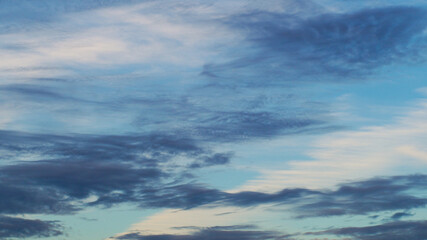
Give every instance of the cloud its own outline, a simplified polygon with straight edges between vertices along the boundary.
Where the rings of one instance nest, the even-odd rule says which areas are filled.
[[[280,235],[280,233],[271,231],[264,231],[256,230],[256,226],[218,226],[216,227],[202,228],[196,231],[191,234],[185,235],[145,235],[141,233],[131,233],[120,236],[114,239],[127,240],[137,240],[141,239],[152,240],[196,240],[200,239],[213,240],[231,240],[238,239],[257,240],[261,239],[266,240],[273,240],[286,239],[285,236]]]
[[[141,207],[172,208],[176,208],[189,209],[197,207],[219,201],[223,199],[227,199],[227,194],[219,190],[205,187],[206,186],[195,184],[184,184],[182,185],[166,186],[156,191],[147,191],[143,193],[143,197],[140,203]]]
[[[249,84],[277,84],[282,81],[291,82],[328,80],[343,81],[350,79],[359,79],[383,66],[389,65],[395,62],[407,62],[423,60],[426,41],[423,33],[426,27],[425,10],[420,8],[412,7],[395,6],[383,8],[370,8],[353,12],[324,14],[310,18],[301,18],[297,15],[283,14],[267,12],[255,12],[231,17],[228,21],[231,27],[246,32],[251,45],[252,50],[232,61],[226,63],[210,64],[205,65],[202,74],[213,78],[224,79],[248,79]],[[258,79],[263,79],[262,83],[258,83]]]
[[[416,175],[379,179],[374,179],[360,182],[345,184],[335,191],[322,191],[307,189],[285,189],[279,192],[270,194],[259,192],[247,192],[227,193],[201,185],[195,184],[164,186],[160,189],[155,190],[150,188],[146,189],[142,189],[141,195],[136,195],[142,207],[175,208],[189,209],[202,206],[227,206],[248,207],[271,203],[276,204],[286,204],[301,218],[312,217],[346,215],[362,215],[390,210],[406,210],[423,207],[427,205],[427,199],[406,192],[413,190],[424,190],[423,186],[418,184],[425,184],[427,178],[423,175]]]
[[[53,98],[55,99],[62,98],[60,95],[45,89],[38,88],[34,86],[14,84],[15,85],[4,85],[0,86],[0,91],[7,92],[11,92],[24,95],[30,95],[38,97],[47,98]]]
[[[289,203],[293,203],[294,200],[301,201],[307,196],[320,194],[320,192],[314,190],[306,189],[283,189],[282,191],[275,193],[271,194],[258,192],[241,192],[235,193],[230,195],[229,199],[227,200],[230,204],[243,207],[269,203],[280,203],[284,204]]]
[[[2,61],[1,72],[6,74],[16,81],[31,78],[62,78],[66,76],[81,76],[96,75],[94,69],[102,69],[104,73],[114,71],[122,71],[125,67],[127,72],[160,73],[166,67],[170,70],[178,68],[200,65],[204,58],[211,58],[217,54],[210,48],[234,38],[234,34],[230,33],[226,28],[206,19],[198,21],[203,15],[197,12],[198,8],[209,7],[207,3],[195,2],[194,6],[176,3],[170,1],[166,4],[159,4],[154,1],[132,0],[119,2],[115,1],[74,1],[63,3],[47,0],[36,4],[30,1],[25,1],[15,4],[4,2],[0,3],[2,5],[0,30],[3,34],[5,44],[0,44],[0,51],[9,61]],[[213,41],[212,31],[218,34]],[[187,61],[180,61],[184,57]]]
[[[398,220],[405,217],[409,217],[414,215],[415,214],[404,212],[398,212],[394,214],[393,214],[391,218],[394,220]]]
[[[190,170],[196,168],[227,164],[232,153],[217,153],[199,145],[191,139],[174,135],[125,135],[121,136],[109,135],[61,135],[35,134],[2,130],[0,147],[4,153],[2,157],[6,164],[0,167],[0,191],[4,197],[0,197],[0,213],[16,214],[31,213],[61,214],[75,212],[88,206],[98,205],[109,206],[121,203],[133,203],[145,208],[176,208],[189,209],[207,205],[247,207],[265,204],[295,204],[293,210],[302,217],[365,214],[388,210],[405,210],[425,206],[427,200],[407,192],[411,190],[422,189],[427,180],[425,175],[414,175],[372,179],[364,181],[342,184],[337,190],[327,191],[304,188],[286,188],[274,193],[251,191],[225,192],[193,181]]]
[[[341,127],[334,126],[327,117],[327,112],[322,105],[317,109],[312,109],[308,103],[299,103],[297,99],[287,99],[287,106],[280,106],[279,101],[284,97],[274,92],[266,96],[254,91],[253,96],[247,97],[236,91],[210,88],[201,90],[196,93],[185,95],[180,98],[168,98],[136,99],[131,105],[139,108],[141,112],[150,112],[157,113],[152,115],[143,114],[134,122],[139,126],[149,125],[160,129],[165,129],[178,135],[183,135],[204,142],[230,142],[249,141],[262,138],[272,138],[285,135],[335,131]],[[220,99],[216,98],[219,93]]]
[[[217,153],[212,156],[206,157],[192,163],[189,167],[192,168],[196,168],[207,167],[211,166],[228,164],[230,161],[231,156],[232,158],[232,153]]]
[[[9,84],[1,85],[2,97],[6,103],[13,102],[20,114],[12,121],[8,121],[8,129],[39,132],[52,132],[59,131],[87,133],[112,132],[146,132],[149,128],[213,142],[226,142],[275,137],[284,134],[293,134],[331,130],[321,115],[305,106],[294,104],[289,98],[283,112],[275,109],[249,108],[247,99],[253,102],[255,97],[218,88],[207,90],[215,93],[204,98],[214,97],[207,103],[197,104],[206,92],[197,88],[207,83],[198,76],[199,68],[210,59],[223,59],[222,50],[242,41],[242,37],[221,20],[226,16],[257,9],[304,12],[310,1],[277,1],[267,4],[257,1],[250,3],[235,1],[205,2],[196,0],[194,4],[178,3],[172,1],[162,4],[152,1],[126,1],[120,4],[113,1],[97,1],[61,3],[45,0],[40,4],[24,1],[16,5],[1,2],[10,12],[0,12],[5,15],[31,19],[32,15],[27,13],[32,9],[36,17],[45,16],[46,20],[34,19],[39,28],[34,26],[24,31],[18,27],[26,28],[27,24],[17,23],[4,34],[5,44],[0,46],[0,51],[5,57],[0,71],[7,74]],[[176,96],[190,99],[188,103],[172,97],[153,96],[161,93],[165,96]],[[69,81],[46,81],[70,79]],[[232,105],[231,109],[222,105]],[[253,94],[260,96],[262,91]],[[266,96],[269,100],[275,96]]]
[[[427,203],[427,199],[422,197],[417,197],[416,194],[411,194],[407,191],[415,190],[426,191],[423,185],[427,180],[426,175],[411,175],[407,176],[398,176],[386,178],[375,178],[368,180],[359,182],[347,183],[340,186],[336,191],[326,192],[312,199],[313,203],[303,204],[296,208],[300,215],[299,217],[319,217],[343,215],[360,215],[379,212],[389,210],[406,210],[414,208],[424,207]]]
[[[134,225],[124,234],[138,232],[145,233],[141,235],[186,234],[198,227],[205,227],[212,226],[219,222],[229,224],[251,224],[255,221],[258,225],[262,223],[263,228],[288,226],[296,232],[305,231],[294,225],[301,226],[307,224],[318,229],[329,229],[329,225],[324,224],[340,219],[353,219],[357,227],[364,218],[372,222],[370,215],[383,216],[384,220],[388,221],[407,216],[400,213],[412,210],[417,211],[427,206],[427,200],[424,195],[426,188],[427,175],[406,175],[404,176],[378,177],[360,181],[342,183],[335,189],[285,189],[274,193],[254,192],[256,191],[225,192],[201,185],[190,184],[172,187],[147,195],[144,201],[148,201],[142,207],[163,207],[170,208],[163,212],[150,217],[139,223]],[[396,213],[394,218],[389,218],[391,212]],[[217,214],[220,212],[230,213],[225,215]],[[180,228],[186,226],[194,226],[194,228]],[[180,219],[179,224],[173,219]],[[313,222],[317,224],[312,226]]]
[[[210,207],[232,206],[243,207],[248,207],[271,203],[284,204],[291,204],[299,201],[303,201],[306,197],[321,194],[321,192],[308,189],[285,189],[279,192],[271,194],[259,192],[245,192],[231,193],[225,192],[196,183],[189,184],[176,185],[168,187],[166,185],[164,188],[153,191],[143,192],[140,203],[142,207],[173,208],[190,209],[203,206]]]
[[[99,205],[108,206],[128,202],[149,208],[180,207],[186,209],[221,201],[236,205],[247,205],[275,201],[282,193],[272,196],[261,193],[252,195],[260,200],[245,199],[249,193],[233,195],[195,183],[187,183],[192,178],[191,170],[227,164],[233,156],[232,152],[222,153],[213,151],[208,147],[210,142],[224,142],[248,140],[259,138],[273,137],[280,134],[296,133],[308,130],[319,122],[312,120],[294,119],[281,119],[270,113],[232,111],[222,112],[213,111],[186,102],[149,99],[145,104],[176,118],[173,129],[161,129],[162,124],[152,120],[148,121],[159,128],[144,134],[126,135],[70,134],[66,135],[46,134],[12,131],[1,131],[0,146],[4,163],[0,168],[0,191],[10,198],[0,198],[2,205],[0,213],[19,214],[28,213],[67,214],[76,212],[87,206]],[[5,85],[1,90],[26,96],[30,99],[59,100],[68,98],[49,89],[27,84]],[[181,106],[177,112],[169,112],[167,105],[172,105]],[[189,125],[183,120],[191,118]]]
[[[145,184],[152,181],[157,180],[161,177],[162,172],[155,168],[134,168],[126,164],[104,163],[97,162],[65,161],[38,161],[36,162],[19,164],[1,167],[1,172],[4,180],[12,183],[16,182],[25,186],[34,186],[34,188],[42,186],[47,188],[51,187],[63,191],[66,196],[79,199],[87,197],[91,194],[100,195],[112,192],[115,190],[121,190],[127,193],[126,189],[135,187],[135,184]]]
[[[41,85],[27,84],[5,84],[0,86],[0,92],[2,92],[2,98],[6,102],[14,100],[16,104],[20,103],[24,105],[29,102],[51,102],[55,103],[67,101],[69,102],[90,103],[94,103],[96,102],[87,101],[62,94],[60,90]]]
[[[131,233],[123,234],[110,239],[131,240],[140,240],[138,239],[156,240],[207,239],[211,240],[240,239],[263,239],[267,240],[292,239],[306,239],[307,236],[314,235],[334,235],[338,237],[350,237],[347,239],[370,240],[389,240],[412,239],[424,239],[427,235],[427,221],[396,221],[383,224],[363,227],[351,227],[335,228],[323,231],[289,234],[272,231],[259,231],[256,226],[249,225],[239,226],[241,225],[229,226],[203,227],[179,227],[180,229],[185,228],[192,231],[187,234],[144,234],[141,232],[135,231]]]
[[[25,186],[11,182],[2,177],[0,179],[0,191],[1,195],[0,200],[0,213],[5,214],[22,214],[26,213],[31,214],[37,213],[52,214],[66,214],[72,213],[78,210],[78,208],[69,202],[67,202],[65,197],[53,189],[42,186],[33,187]]]
[[[364,227],[350,227],[333,229],[324,231],[311,233],[306,233],[309,235],[313,234],[315,235],[332,234],[338,236],[347,236],[352,238],[350,239],[367,240],[390,240],[413,239],[423,239],[427,238],[427,221],[398,221],[384,224]]]
[[[286,168],[278,169],[278,167],[262,169],[260,177],[249,181],[243,186],[234,190],[267,191],[272,192],[281,190],[284,186],[292,187],[329,188],[334,185],[353,179],[364,178],[369,178],[373,176],[386,176],[410,174],[423,172],[426,167],[425,153],[427,149],[422,143],[426,141],[427,126],[425,120],[427,116],[427,103],[425,99],[421,99],[408,106],[399,109],[397,114],[387,123],[383,125],[370,125],[361,127],[357,129],[339,131],[319,136],[297,144],[304,145],[308,142],[308,148],[303,150],[303,156],[291,161],[286,162]],[[288,142],[284,137],[270,144],[276,147],[270,151],[287,147]],[[377,111],[378,107],[374,107],[372,111]]]
[[[193,181],[190,171],[196,168],[227,164],[233,153],[218,153],[185,136],[163,134],[135,135],[66,135],[36,134],[21,132],[1,131],[0,146],[3,152],[2,157],[6,164],[0,167],[0,191],[4,197],[0,197],[0,213],[16,214],[29,213],[46,213],[51,214],[72,213],[88,206],[98,205],[109,206],[121,203],[133,203],[145,208],[177,208],[188,209],[204,206],[228,206],[247,207],[265,204],[283,204],[292,205],[291,209],[301,217],[368,214],[388,210],[407,210],[425,206],[427,202],[425,198],[408,193],[412,190],[422,189],[427,180],[425,175],[413,175],[370,179],[365,181],[345,183],[335,190],[320,190],[305,188],[285,188],[273,193],[268,193],[257,191],[247,191],[225,192]]]
[[[295,96],[298,89],[265,87],[276,80],[312,80],[311,76],[352,78],[356,73],[363,75],[396,62],[412,60],[414,49],[423,49],[423,10],[401,7],[363,10],[353,13],[326,13],[310,1],[277,1],[273,4],[252,0],[255,5],[265,7],[256,12],[248,7],[241,11],[242,1],[224,1],[194,4],[148,1],[125,6],[114,1],[97,1],[61,3],[43,0],[43,7],[27,0],[13,6],[1,1],[0,19],[10,19],[0,23],[4,43],[0,43],[0,55],[4,56],[1,72],[6,73],[7,82],[0,86],[1,98],[19,111],[19,118],[7,118],[7,129],[20,131],[0,131],[0,214],[73,214],[89,207],[110,207],[116,204],[129,204],[143,208],[179,208],[184,211],[188,209],[226,207],[246,208],[263,205],[282,205],[302,217],[367,214],[390,210],[402,211],[425,206],[425,199],[411,192],[416,182],[402,183],[388,177],[379,182],[347,183],[334,190],[319,190],[314,187],[293,188],[281,183],[276,192],[252,191],[226,191],[199,183],[191,174],[204,172],[197,169],[230,164],[235,153],[213,151],[233,144],[287,135],[329,131],[337,128],[330,126],[323,106]],[[194,234],[180,236],[164,235],[157,238],[209,238],[212,234],[224,238],[223,231],[237,238],[275,239],[277,235],[257,235],[258,230],[226,228],[197,229]],[[417,146],[413,148],[400,148],[401,152],[416,157],[423,157],[424,149]],[[207,86],[197,73],[206,61],[204,72],[212,81]],[[233,88],[234,81],[221,81],[226,77],[239,79],[236,85],[247,84],[250,88]],[[144,231],[130,236],[136,238],[156,238]],[[231,61],[227,51],[232,51],[235,57]],[[88,133],[94,134],[67,134],[67,132]]]
[[[194,130],[195,134],[207,139],[215,141],[234,141],[258,138],[267,138],[287,134],[297,133],[306,131],[310,132],[314,127],[314,131],[318,130],[325,126],[323,121],[313,119],[291,118],[281,118],[278,114],[269,112],[217,112],[212,114],[210,118],[202,120],[201,124],[194,126]]]
[[[76,212],[89,205],[100,205],[109,206],[120,203],[129,202],[138,202],[138,191],[142,190],[146,191],[160,187],[164,187],[165,173],[154,167],[134,167],[129,164],[121,163],[105,163],[97,161],[88,162],[71,160],[51,160],[49,161],[41,161],[4,166],[0,168],[0,192],[4,193],[0,199],[1,206],[0,211],[4,213],[16,214],[29,213],[60,214],[68,214]]]
[[[62,235],[61,227],[56,222],[48,221],[34,220],[4,216],[0,215],[0,239],[21,238],[19,239],[34,237],[52,237]]]
[[[0,168],[0,213],[18,214],[29,213],[61,214],[75,212],[89,205],[102,205],[106,206],[126,202],[146,204],[157,198],[156,196],[165,189],[172,188],[175,195],[181,189],[175,186],[192,178],[188,171],[190,162],[198,162],[203,164],[198,167],[206,167],[221,164],[225,164],[228,160],[228,154],[215,153],[199,146],[190,139],[166,135],[114,136],[90,135],[60,135],[38,134],[8,131],[1,131],[0,148],[3,153],[2,158],[5,163]],[[165,203],[159,207],[164,207],[171,203]],[[176,162],[177,157],[182,160]],[[153,203],[151,207],[158,206]]]
[[[0,31],[6,32],[16,30],[22,30],[22,28],[38,26],[39,24],[57,20],[58,18],[67,13],[91,10],[108,7],[117,6],[134,3],[143,2],[139,0],[129,0],[117,2],[118,1],[105,0],[101,1],[97,0],[81,1],[71,1],[61,2],[50,0],[43,0],[36,3],[25,0],[19,2],[13,3],[6,1],[2,1],[0,4],[1,8],[0,13],[0,19],[2,20],[2,24],[0,24]]]
[[[175,185],[158,190],[144,193],[140,203],[144,207],[160,207],[189,209],[202,206],[213,207],[229,206],[244,207],[256,206],[266,204],[277,204],[289,206],[289,208],[292,212],[296,213],[298,218],[335,216],[346,215],[365,215],[371,213],[375,213],[394,210],[406,210],[423,207],[427,205],[427,199],[422,197],[415,193],[411,193],[411,191],[424,191],[427,180],[427,176],[423,175],[409,175],[407,176],[399,176],[384,178],[375,178],[359,182],[345,183],[335,190],[291,189],[284,189],[275,193],[269,193],[245,191],[233,193],[224,192],[219,190],[196,184]]]
[[[32,153],[33,160],[62,159],[72,161],[83,161],[103,163],[110,161],[121,162],[130,162],[140,160],[146,163],[150,163],[150,159],[158,163],[170,157],[181,154],[195,157],[199,154],[203,157],[209,156],[209,150],[205,149],[193,140],[184,136],[170,135],[159,132],[145,135],[107,135],[73,134],[65,135],[45,134],[11,131],[1,131],[0,141],[0,147],[7,151],[8,160],[26,160],[21,158],[23,154]]]

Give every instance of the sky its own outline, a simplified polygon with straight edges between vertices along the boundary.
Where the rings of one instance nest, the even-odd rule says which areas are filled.
[[[427,3],[423,0],[249,0],[161,0],[0,0],[0,239],[92,240],[427,240],[427,71]]]

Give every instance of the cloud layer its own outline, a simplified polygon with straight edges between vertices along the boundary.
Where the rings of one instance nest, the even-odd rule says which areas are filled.
[[[342,82],[353,83],[378,77],[377,73],[399,67],[419,67],[426,58],[426,9],[413,4],[406,6],[360,3],[335,4],[333,0],[211,1],[195,0],[191,2],[139,0],[116,1],[100,0],[58,2],[53,0],[29,1],[0,1],[0,115],[0,239],[68,236],[58,221],[45,221],[45,216],[75,219],[91,210],[93,215],[117,207],[130,206],[143,211],[149,209],[185,212],[232,208],[247,211],[260,208],[276,211],[295,221],[315,221],[326,218],[373,218],[374,214],[385,221],[372,226],[335,226],[328,229],[303,230],[289,235],[258,225],[257,219],[245,219],[245,225],[214,226],[188,226],[182,235],[138,231],[117,235],[115,239],[171,239],[249,239],[276,240],[331,235],[360,239],[424,238],[425,222],[416,220],[418,210],[425,208],[427,176],[408,170],[394,176],[374,177],[383,172],[368,172],[367,168],[386,167],[382,159],[398,153],[410,158],[424,159],[423,138],[412,133],[424,128],[424,108],[415,112],[417,124],[402,131],[391,125],[357,136],[349,134],[350,144],[324,141],[330,151],[320,152],[313,161],[290,162],[294,156],[283,149],[277,154],[264,151],[262,158],[240,156],[238,152],[261,150],[272,141],[301,141],[302,148],[307,146],[308,134],[324,134],[350,127],[337,124],[336,98],[352,89],[334,89]],[[218,185],[230,186],[247,180],[243,175],[257,167],[279,169],[284,165],[297,170],[284,171],[288,179],[311,171],[341,184],[320,189],[317,185],[290,187],[278,181],[260,190],[233,190]],[[360,141],[370,146],[395,147],[387,154],[369,156],[381,160],[373,161],[360,153],[353,156],[350,147],[361,146]],[[349,170],[367,170],[357,181],[340,182]],[[372,141],[386,132],[400,140],[388,145]],[[416,73],[402,71],[406,78],[395,81],[405,87],[410,75],[423,76],[421,71]],[[373,155],[369,147],[363,153]]]

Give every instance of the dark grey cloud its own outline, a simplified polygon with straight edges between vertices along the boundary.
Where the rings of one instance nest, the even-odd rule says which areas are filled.
[[[0,214],[26,214],[31,213],[54,214],[69,214],[74,213],[88,206],[109,206],[122,203],[131,203],[143,208],[174,208],[189,209],[202,206],[228,206],[249,207],[269,203],[287,205],[301,217],[313,217],[339,215],[351,215],[377,213],[387,210],[407,210],[422,207],[427,204],[427,199],[415,195],[417,191],[424,191],[427,181],[427,175],[396,176],[342,184],[336,191],[319,191],[307,189],[285,189],[276,193],[246,192],[229,193],[193,182],[182,176],[182,172],[170,172],[160,167],[155,158],[141,159],[131,155],[138,151],[130,147],[127,155],[118,154],[112,150],[110,157],[108,149],[120,149],[139,138],[131,140],[123,136],[115,138],[110,136],[108,140],[100,136],[67,136],[42,135],[12,132],[3,132],[2,137],[4,141],[2,147],[7,150],[42,153],[47,157],[49,153],[55,158],[44,160],[15,162],[0,167]],[[128,234],[118,239],[276,239],[289,239],[290,235],[283,235],[276,233],[240,228],[224,228],[214,227],[206,229],[196,229],[193,235],[146,235],[139,233]],[[138,145],[141,149],[159,152],[160,162],[168,160],[170,156],[166,157],[160,153],[160,149],[166,152],[177,154],[183,153],[197,156],[204,151],[188,142],[177,142],[157,136],[151,136],[151,142]],[[31,227],[28,231],[14,233],[40,236],[60,235],[61,231],[52,223],[37,222],[33,226],[40,226],[41,234]],[[308,234],[330,234],[356,236],[363,236],[369,239],[383,239],[371,237],[348,229],[332,230]],[[202,158],[201,163],[212,161],[221,164],[228,159],[225,155],[215,154],[210,158]],[[391,229],[384,232],[375,229],[375,237],[389,236]],[[407,215],[398,212],[391,219],[397,219]],[[5,230],[5,236],[19,236]],[[10,221],[14,227],[14,219],[4,218],[4,222]],[[88,146],[93,148],[80,147],[79,141]],[[417,231],[422,228],[417,225],[413,229]],[[96,197],[88,202],[88,197]],[[9,146],[11,140],[16,142]],[[42,229],[54,229],[50,231]]]
[[[138,202],[138,191],[164,187],[168,175],[158,168],[148,167],[135,167],[130,164],[122,163],[112,163],[72,161],[53,161],[41,161],[4,166],[0,168],[0,192],[5,194],[0,196],[0,212],[13,214],[24,213],[69,214],[77,211],[88,205],[101,205],[110,206],[114,204],[126,202]],[[89,197],[96,197],[88,203],[80,202]]]
[[[229,193],[214,189],[201,184],[193,183],[177,185],[166,187],[157,191],[145,192],[144,191],[141,203],[142,207],[161,207],[189,209],[209,204],[210,207],[221,206],[228,206],[249,207],[267,203],[288,204],[294,203],[301,201],[310,196],[316,195],[322,193],[317,191],[305,189],[285,189],[276,193],[269,194],[269,193],[246,191],[235,193]]]
[[[427,221],[398,221],[384,224],[364,227],[352,227],[332,229],[330,230],[312,233],[306,233],[309,235],[315,235],[332,234],[338,236],[346,236],[356,240],[410,240],[427,239]]]
[[[294,189],[284,189],[276,193],[246,192],[229,193],[197,183],[188,171],[196,168],[227,164],[232,156],[232,153],[215,153],[197,144],[189,138],[166,135],[114,136],[86,135],[70,135],[66,136],[3,131],[0,137],[0,148],[3,152],[2,161],[6,162],[0,168],[0,213],[7,214],[41,213],[54,214],[63,214],[72,213],[91,205],[108,207],[115,204],[132,203],[144,208],[176,208],[189,209],[205,205],[249,207],[267,203],[284,204],[292,204],[292,209],[301,217],[368,214],[389,210],[406,210],[426,206],[427,200],[410,192],[414,190],[425,190],[427,176],[423,175],[403,176],[372,179],[365,181],[343,184],[337,190],[329,191],[298,188]],[[177,157],[185,157],[191,160],[190,165],[185,164],[181,165],[173,160]],[[23,161],[29,153],[33,156],[31,161]],[[88,202],[89,197],[93,198]]]
[[[87,197],[91,194],[97,195],[127,188],[134,188],[136,184],[144,184],[151,181],[157,180],[161,177],[162,173],[159,169],[153,168],[135,168],[127,164],[113,163],[70,161],[39,161],[34,163],[26,163],[2,167],[0,171],[5,180],[11,183],[19,183],[25,186],[35,186],[33,187],[43,186],[47,188],[61,189],[65,195],[75,198],[83,198]]]
[[[426,190],[427,175],[415,175],[378,178],[342,184],[335,190],[318,190],[299,188],[287,189],[274,193],[268,193],[249,191],[229,193],[198,183],[192,178],[191,171],[197,168],[228,164],[233,153],[216,153],[199,145],[191,139],[174,135],[140,135],[136,136],[70,135],[33,134],[20,132],[2,131],[0,135],[0,148],[4,154],[1,159],[4,163],[0,168],[0,214],[23,214],[27,213],[70,214],[88,206],[109,206],[122,203],[132,203],[144,208],[177,208],[188,209],[206,205],[215,206],[232,206],[247,207],[269,203],[290,205],[292,210],[300,217],[316,217],[369,214],[385,211],[404,211],[426,206],[427,199],[415,193]],[[190,162],[183,165],[173,160],[178,157],[188,158]],[[25,161],[28,154],[32,156],[31,160]]]
[[[191,156],[196,156],[200,154],[204,157],[209,154],[208,150],[204,149],[193,140],[184,136],[170,135],[163,133],[140,135],[94,135],[74,134],[66,135],[44,134],[36,134],[23,132],[9,131],[0,131],[0,148],[7,150],[6,156],[12,160],[17,160],[23,154],[31,153],[42,157],[34,160],[61,159],[87,161],[118,161],[125,162],[141,160],[146,163],[159,162],[164,159],[180,154]]]
[[[153,192],[149,192],[145,193],[143,202],[141,203],[143,207],[177,207],[187,209],[210,204],[210,206],[230,206],[247,207],[270,203],[290,205],[291,209],[299,218],[316,217],[322,217],[346,215],[364,215],[386,211],[410,210],[427,206],[427,199],[416,193],[419,192],[424,192],[427,179],[426,175],[410,175],[408,176],[399,176],[384,178],[376,178],[363,181],[343,184],[336,190],[316,190],[300,188],[291,189],[287,189],[274,193],[267,193],[248,191],[233,193],[227,193],[201,185],[192,183],[190,184],[176,185]]]
[[[186,240],[198,240],[202,239],[209,240],[233,240],[237,239],[254,240],[276,240],[287,239],[286,236],[274,231],[263,231],[259,230],[254,226],[215,226],[217,227],[200,228],[192,234],[182,235],[145,235],[141,233],[131,233],[115,238],[122,240]]]
[[[142,191],[141,193],[143,201],[139,201],[142,208],[176,208],[189,209],[216,202],[220,201],[227,200],[229,196],[228,194],[219,190],[207,187],[199,184],[190,183],[188,184],[184,184],[168,186],[163,186],[163,188],[154,190],[154,189]]]
[[[78,207],[72,205],[67,199],[67,197],[61,194],[56,189],[48,188],[42,185],[34,186],[27,186],[9,181],[5,175],[1,173],[0,182],[0,213],[5,214],[24,214],[26,213],[31,214],[35,213],[56,214],[66,214],[74,212],[78,210]]]
[[[233,28],[240,29],[248,34],[248,40],[254,44],[253,50],[233,61],[227,63],[207,64],[201,74],[211,77],[215,81],[221,81],[221,78],[228,79],[239,79],[243,84],[256,85],[274,84],[286,81],[298,82],[303,81],[335,80],[342,81],[357,78],[359,79],[380,67],[396,62],[410,62],[423,60],[423,52],[426,46],[426,40],[423,33],[427,25],[425,9],[412,7],[396,6],[398,7],[376,8],[366,9],[351,13],[338,13],[324,14],[310,18],[299,18],[293,15],[264,12],[255,12],[230,18],[228,22]]]
[[[414,215],[415,214],[404,212],[398,212],[394,214],[393,214],[391,218],[394,220],[398,220],[405,217],[409,217]]]
[[[357,215],[366,214],[390,210],[405,210],[427,206],[427,198],[417,196],[409,192],[416,190],[423,192],[426,191],[425,185],[427,182],[427,175],[410,175],[408,176],[398,176],[386,178],[376,178],[364,181],[344,184],[334,191],[324,192],[311,200],[312,202],[300,205],[296,210],[300,215],[300,217],[319,217],[345,215]]]
[[[62,235],[63,233],[61,230],[62,227],[56,222],[48,221],[34,220],[19,218],[4,216],[0,215],[0,239],[20,238],[21,239],[27,238],[42,237],[52,237]]]
[[[82,135],[60,135],[36,134],[8,131],[2,131],[0,135],[0,148],[4,153],[2,157],[3,164],[0,168],[0,213],[16,214],[31,213],[63,214],[75,212],[88,205],[100,205],[109,206],[120,203],[127,202],[143,205],[152,202],[151,198],[156,198],[161,190],[172,188],[177,195],[179,190],[178,184],[192,179],[191,175],[187,170],[192,168],[184,163],[180,165],[173,160],[177,157],[186,157],[202,167],[225,164],[229,161],[230,153],[216,153],[199,146],[192,140],[175,136],[161,135],[120,136]],[[87,203],[82,201],[89,197],[95,197],[94,201]],[[24,161],[29,153],[32,157],[31,161]]]

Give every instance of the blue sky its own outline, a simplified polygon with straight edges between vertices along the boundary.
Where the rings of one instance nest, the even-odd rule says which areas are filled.
[[[245,1],[239,0],[199,1],[110,0],[66,1],[44,0],[0,0],[0,208],[0,239],[123,240],[242,240],[296,240],[335,239],[368,240],[427,239],[427,146],[427,83],[427,4],[420,0],[399,1],[295,0]]]

